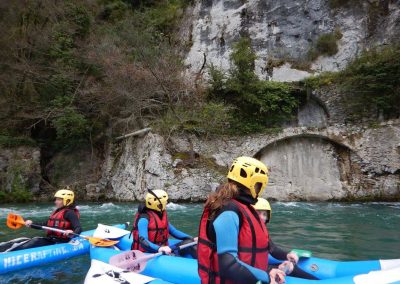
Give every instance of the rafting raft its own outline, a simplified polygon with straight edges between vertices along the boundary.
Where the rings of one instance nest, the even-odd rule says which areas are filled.
[[[23,250],[0,253],[0,274],[4,274],[10,272],[34,267],[64,260],[70,258],[82,255],[89,252],[90,246],[89,242],[85,239],[80,237],[77,237],[72,239],[68,242],[28,249]],[[110,226],[100,224],[96,230],[84,231],[81,235],[88,236],[93,236],[96,231],[106,238],[113,239],[119,238],[129,232],[124,230],[109,230]],[[119,224],[112,227],[113,228],[125,229],[128,224]]]
[[[152,278],[141,281],[135,277],[140,277],[135,273],[131,273],[109,265],[109,258],[124,251],[130,250],[132,240],[127,236],[123,236],[115,248],[90,247],[91,267],[85,279],[85,284],[93,284],[100,276],[105,283],[116,283],[123,280],[125,284],[134,283],[165,283],[188,284],[198,284],[200,281],[197,271],[197,261],[193,259],[171,256],[162,256],[149,260],[144,270],[141,274]],[[298,264],[303,270],[319,278],[318,283],[325,284],[375,284],[400,283],[400,259],[386,260],[342,261],[337,261],[311,257],[309,258],[301,258]],[[307,280],[286,276],[286,284],[306,284],[315,283],[316,280]],[[270,256],[269,260],[271,264],[277,264],[280,262]],[[171,240],[171,244],[177,241]]]

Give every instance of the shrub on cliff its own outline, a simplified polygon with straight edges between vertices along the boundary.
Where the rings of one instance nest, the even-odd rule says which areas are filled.
[[[358,58],[351,62],[345,70],[340,73],[339,82],[340,86],[345,94],[344,98],[350,111],[352,111],[352,117],[355,119],[372,115],[377,118],[380,116],[384,118],[400,118],[400,45],[396,45],[391,47],[386,47],[382,49],[374,49],[365,52]]]
[[[357,58],[350,62],[345,70],[335,73],[324,73],[316,77],[312,77],[304,81],[306,85],[314,89],[323,87],[328,85],[335,86],[342,94],[342,100],[347,112],[348,120],[357,121],[362,118],[375,119],[381,118],[386,119],[400,117],[400,44],[395,44],[380,48],[376,48],[369,51],[365,51]]]
[[[232,105],[234,109],[231,113],[231,118],[230,123],[232,128],[245,132],[255,132],[270,127],[282,126],[280,125],[291,120],[298,104],[298,99],[295,95],[291,84],[279,82],[265,81],[260,80],[254,71],[254,61],[257,57],[251,48],[251,44],[249,38],[241,38],[235,46],[231,58],[233,66],[227,75],[211,66],[210,71],[211,76],[210,87],[208,94],[209,99],[213,101],[222,102],[227,105]]]
[[[336,29],[334,32],[323,34],[318,38],[316,42],[314,48],[313,46],[309,52],[309,56],[310,60],[314,60],[318,58],[319,55],[331,56],[335,55],[338,51],[338,46],[337,41],[341,39],[342,38],[342,34],[340,30]]]

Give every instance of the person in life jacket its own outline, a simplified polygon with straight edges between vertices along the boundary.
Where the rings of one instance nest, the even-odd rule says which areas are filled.
[[[285,274],[278,269],[271,269],[268,273],[268,250],[269,238],[267,229],[252,205],[257,202],[257,197],[264,191],[268,181],[268,168],[260,161],[250,157],[239,157],[233,163],[229,170],[227,177],[228,181],[224,184],[220,185],[214,193],[210,194],[205,204],[204,210],[200,221],[198,245],[198,271],[202,284],[218,283],[285,283]]]
[[[294,277],[306,279],[319,280],[316,277],[304,271],[299,267],[297,265],[299,258],[296,254],[292,252],[288,252],[283,249],[279,247],[269,238],[268,252],[276,259],[283,261],[277,268],[286,272],[286,274]],[[256,204],[253,207],[257,212],[261,220],[267,225],[271,220],[272,214],[272,210],[270,204],[266,199],[259,197]]]
[[[11,250],[13,251],[49,245],[66,242],[70,241],[71,237],[70,234],[73,233],[80,234],[82,230],[81,225],[79,220],[80,216],[79,212],[75,205],[74,192],[68,188],[59,190],[54,194],[55,201],[54,201],[56,209],[50,216],[46,222],[34,222],[36,224],[65,230],[65,234],[49,231],[48,231],[46,237],[35,237],[19,245]],[[33,222],[32,220],[26,220],[25,224],[28,228]]]
[[[139,250],[145,252],[162,252],[166,254],[171,254],[173,250],[168,243],[168,239],[170,235],[175,238],[184,241],[174,245],[177,246],[194,240],[191,236],[177,229],[168,221],[168,217],[166,207],[168,200],[168,194],[163,190],[149,190],[145,198],[145,204],[140,205],[134,219],[132,233],[133,237],[132,250]],[[193,247],[181,251],[180,254],[190,254],[194,259],[197,255]]]

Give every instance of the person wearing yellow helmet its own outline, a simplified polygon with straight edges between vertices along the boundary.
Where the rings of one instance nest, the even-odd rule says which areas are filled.
[[[194,239],[185,233],[175,228],[168,220],[166,207],[168,202],[168,194],[163,190],[149,190],[145,197],[145,204],[140,205],[134,219],[132,233],[133,237],[132,250],[140,250],[144,252],[162,252],[166,254],[171,254],[173,250],[168,243],[168,239],[170,235],[175,238],[184,241],[178,244],[192,240]],[[189,248],[181,252],[183,255],[187,253],[195,257],[196,253],[193,248]]]
[[[268,251],[271,256],[278,260],[281,260],[282,262],[278,267],[278,269],[282,270],[288,275],[299,278],[317,280],[318,278],[304,271],[296,265],[298,264],[299,258],[296,253],[286,251],[278,246],[269,237]],[[272,210],[270,204],[267,199],[262,198],[258,196],[257,203],[253,205],[254,208],[257,212],[261,220],[267,225],[271,220],[272,214]]]
[[[81,215],[75,205],[75,197],[74,192],[67,187],[67,188],[59,190],[54,194],[54,203],[56,208],[49,218],[46,222],[35,222],[35,224],[61,229],[65,231],[64,234],[52,231],[48,231],[46,237],[35,237],[12,249],[13,251],[49,245],[59,243],[67,242],[71,240],[70,234],[73,233],[80,234],[82,230],[79,219]],[[29,228],[33,222],[32,220],[25,220],[25,225]]]
[[[284,283],[285,274],[278,269],[271,269],[268,273],[268,247],[269,239],[267,229],[252,206],[257,202],[257,198],[266,188],[268,181],[268,169],[264,163],[251,157],[239,157],[232,163],[227,176],[227,182],[219,186],[215,192],[210,194],[205,205],[199,228],[198,253],[198,271],[202,283],[260,283]]]

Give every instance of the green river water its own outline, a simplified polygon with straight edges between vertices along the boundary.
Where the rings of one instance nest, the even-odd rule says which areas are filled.
[[[272,223],[268,227],[274,242],[287,248],[291,247],[311,250],[314,256],[332,259],[345,260],[391,258],[400,258],[400,203],[315,203],[293,202],[286,203],[276,202],[273,205]],[[80,257],[28,270],[24,270],[0,276],[0,283],[82,283],[90,264],[89,255]],[[98,223],[113,224],[131,221],[138,204],[130,203],[88,203],[80,205],[81,217],[81,222],[85,230],[95,228]],[[8,212],[16,212],[22,215],[25,219],[46,220],[53,209],[52,204],[25,204],[21,205],[3,204],[0,208],[0,242],[23,236],[35,236],[45,234],[40,231],[24,228],[15,231],[8,229],[5,225],[6,216]],[[202,208],[201,204],[172,204],[168,205],[169,219],[176,227],[196,237],[198,224]]]

